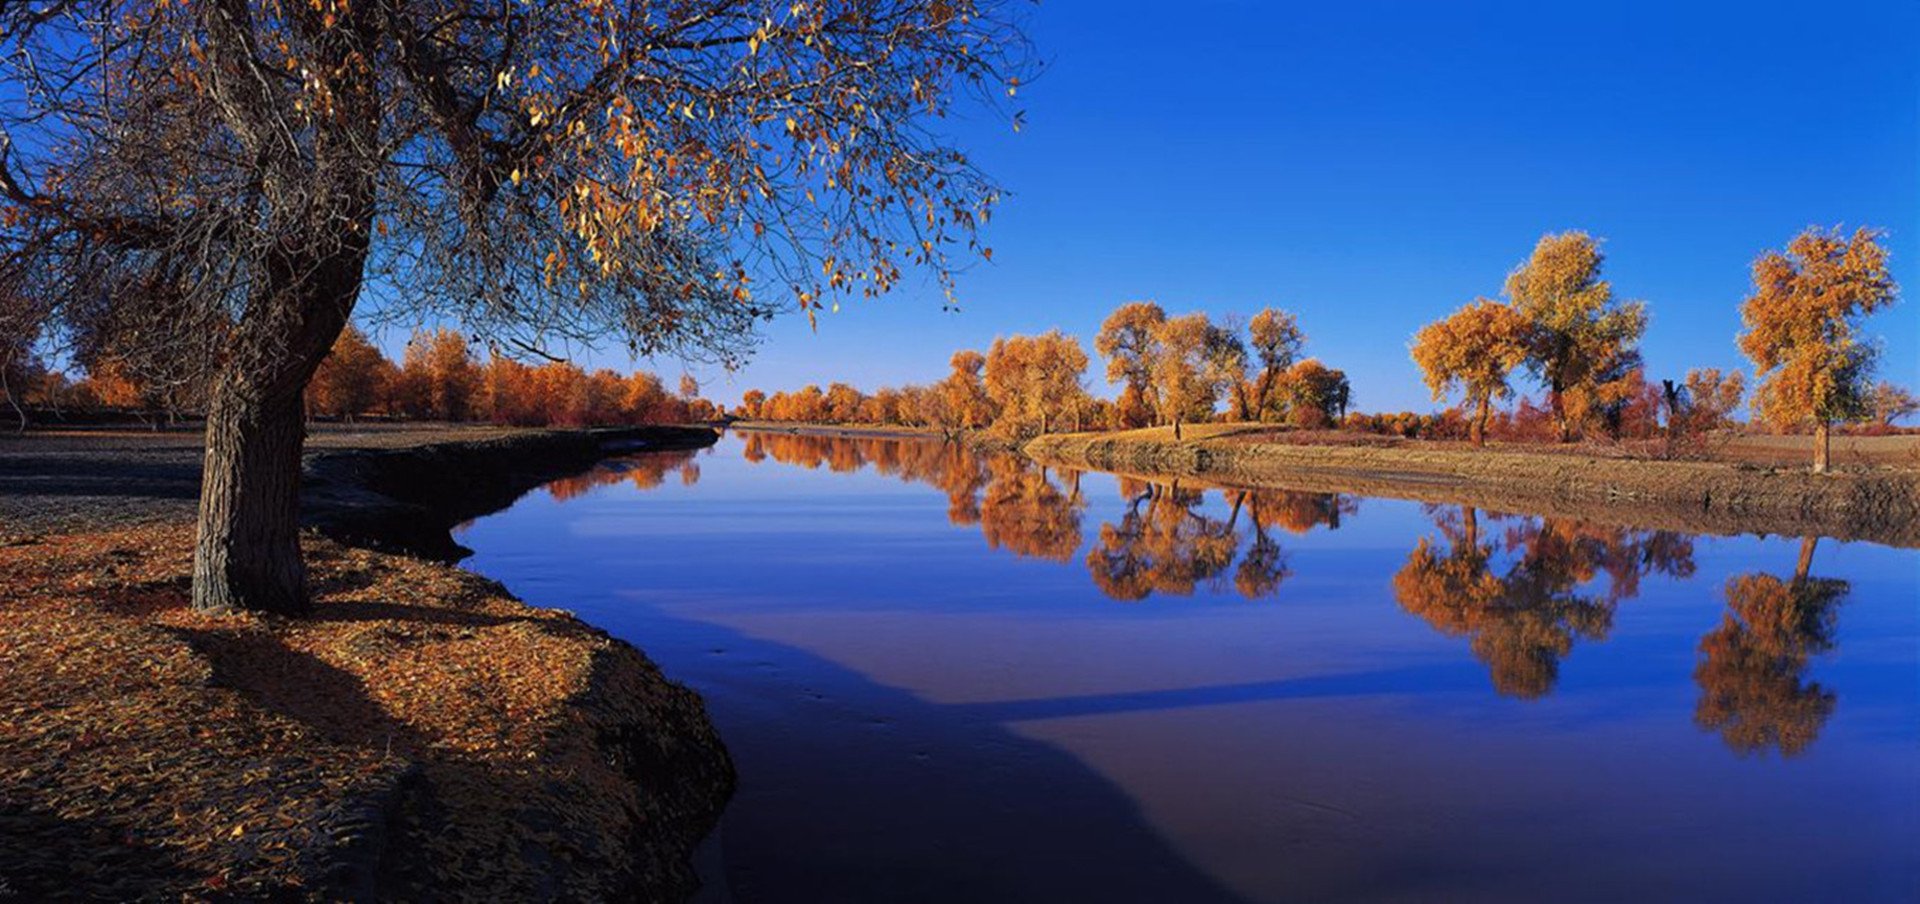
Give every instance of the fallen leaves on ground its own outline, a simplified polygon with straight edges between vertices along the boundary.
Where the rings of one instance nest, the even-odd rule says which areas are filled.
[[[53,894],[115,900],[254,897],[259,895],[598,898],[635,883],[630,847],[661,803],[643,799],[629,748],[652,731],[705,729],[696,696],[663,680],[637,653],[561,612],[529,608],[491,582],[454,568],[306,539],[316,609],[310,617],[212,616],[189,608],[191,529],[172,525],[28,539],[0,548],[0,872],[0,886],[29,900]],[[657,736],[655,765],[689,754]],[[727,774],[715,742],[708,778]],[[710,731],[691,747],[705,752]]]

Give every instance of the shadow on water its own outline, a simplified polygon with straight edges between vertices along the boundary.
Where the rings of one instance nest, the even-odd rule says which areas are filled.
[[[708,650],[709,662],[679,670],[703,695],[741,774],[739,789],[710,846],[699,901],[1132,901],[1231,902],[1245,900],[1193,865],[1151,826],[1140,808],[1119,786],[1067,752],[1013,731],[999,720],[1102,711],[1119,701],[1064,701],[1057,711],[1042,702],[942,705],[879,683],[810,652],[748,636],[720,625],[674,617],[651,607],[640,618],[654,636],[673,636],[678,648]],[[1176,695],[1129,705],[1180,706],[1201,702]]]
[[[1458,685],[1462,670],[1446,665],[1426,665],[1401,668],[1205,686],[944,706],[968,718],[1011,722],[1058,718],[1161,711],[1198,707],[1319,698],[1367,696],[1404,692],[1411,687],[1429,688]]]

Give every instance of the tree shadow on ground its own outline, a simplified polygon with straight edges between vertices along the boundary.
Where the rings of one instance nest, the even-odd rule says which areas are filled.
[[[181,868],[164,848],[133,838],[123,826],[67,818],[0,798],[0,901],[30,902],[69,899],[81,888],[110,900],[147,900],[158,889],[179,887],[194,874]]]
[[[191,461],[173,460],[178,457],[157,455],[129,461],[127,457],[48,455],[13,455],[0,460],[0,494],[55,496],[139,496],[164,499],[198,499],[201,468],[197,456]]]
[[[214,684],[234,690],[259,708],[303,722],[336,743],[379,748],[398,754],[413,754],[427,745],[409,725],[393,717],[372,699],[362,679],[313,655],[287,646],[282,638],[265,631],[186,630],[177,633],[212,665]]]

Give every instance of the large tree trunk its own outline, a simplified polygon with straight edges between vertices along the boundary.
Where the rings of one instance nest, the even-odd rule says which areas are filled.
[[[1830,465],[1830,424],[1822,420],[1815,424],[1813,436],[1813,447],[1814,460],[1812,469],[1813,473],[1827,473]]]
[[[298,392],[265,398],[248,398],[245,388],[231,389],[223,384],[209,412],[194,565],[193,595],[195,608],[220,611],[245,610],[293,614],[307,609],[306,575],[298,542],[298,500],[304,427]]]
[[[227,343],[209,412],[192,590],[195,609],[298,613],[309,605],[298,539],[298,509],[305,387],[347,322],[359,294],[373,229],[381,108],[378,85],[367,73],[353,44],[370,36],[377,4],[363,4],[345,13],[350,19],[317,41],[314,65],[339,75],[331,77],[329,115],[315,118],[310,138],[299,139],[285,131],[286,98],[265,85],[252,45],[252,8],[242,0],[196,4],[204,27],[215,110],[256,164],[265,218],[248,249],[248,296]]]
[[[1482,397],[1478,402],[1473,420],[1470,427],[1470,440],[1472,445],[1478,447],[1484,445],[1485,432],[1490,410],[1490,399]]]
[[[308,609],[307,589],[298,538],[298,501],[304,434],[304,388],[346,323],[358,295],[366,254],[364,227],[355,234],[334,238],[336,252],[319,257],[302,253],[303,242],[289,238],[284,254],[275,254],[237,326],[229,354],[216,383],[208,418],[192,588],[194,608],[212,611],[244,610],[296,614]]]

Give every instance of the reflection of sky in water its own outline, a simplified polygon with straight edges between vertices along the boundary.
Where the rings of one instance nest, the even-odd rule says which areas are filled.
[[[1167,487],[1020,467],[918,442],[734,436],[705,453],[633,459],[531,496],[465,531],[473,566],[537,604],[566,607],[644,648],[670,675],[701,690],[742,770],[742,785],[704,866],[714,900],[976,900],[1615,899],[1654,892],[1655,898],[1858,899],[1920,896],[1920,736],[1915,552],[1821,541],[1806,581],[1795,581],[1798,539],[1690,538],[1477,513],[1468,533],[1462,511],[1388,500],[1270,494],[1263,500]],[[1135,602],[1107,597],[1087,561],[1099,547],[1146,566]],[[1279,583],[1235,585],[1261,533]],[[1808,591],[1814,578],[1849,582],[1837,604]],[[1728,579],[1757,572],[1774,583],[1743,583],[1729,624]],[[1406,577],[1425,538],[1424,582]],[[1716,654],[1699,676],[1704,637]]]

